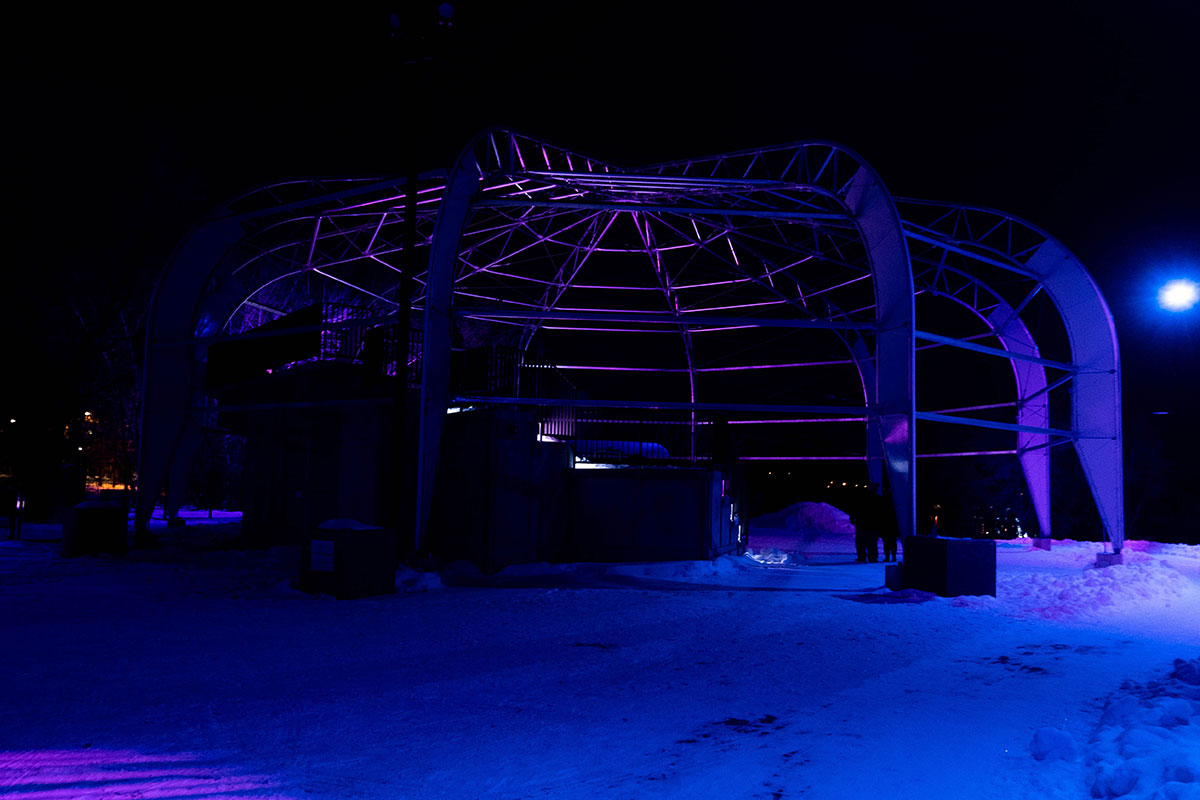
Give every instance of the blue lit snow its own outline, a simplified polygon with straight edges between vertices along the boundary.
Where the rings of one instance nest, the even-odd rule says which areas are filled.
[[[1127,797],[1186,796],[1200,785],[1200,687],[1193,685],[1200,649],[1200,547],[1130,542],[1125,566],[1091,570],[1098,544],[1057,542],[1048,554],[1017,540],[999,547],[998,598],[890,598],[883,588],[883,564],[854,564],[852,534],[796,530],[755,531],[767,557],[649,565],[530,565],[488,579],[495,587],[453,585],[486,580],[463,568],[439,576],[402,572],[397,595],[349,601],[309,596],[291,588],[295,551],[233,552],[188,549],[185,542],[125,558],[60,559],[49,542],[0,542],[0,578],[6,688],[0,707],[0,797],[192,797],[205,779],[214,797],[263,798],[675,797],[680,798],[1078,798],[1128,789]]]

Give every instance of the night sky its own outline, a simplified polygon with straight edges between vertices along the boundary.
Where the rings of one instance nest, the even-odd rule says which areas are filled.
[[[1123,354],[1128,448],[1132,454],[1153,431],[1150,411],[1170,411],[1172,423],[1200,397],[1200,311],[1171,319],[1153,305],[1159,279],[1182,274],[1200,277],[1199,5],[1188,0],[968,3],[731,3],[727,4],[497,3],[463,0],[436,60],[427,63],[422,166],[446,165],[471,135],[489,124],[511,127],[608,160],[633,164],[809,138],[831,139],[855,149],[875,167],[893,193],[989,206],[1013,212],[1045,228],[1072,249],[1097,278],[1115,313]],[[410,115],[387,5],[315,10],[295,5],[272,12],[167,6],[156,16],[95,6],[83,13],[49,11],[10,23],[9,120],[10,233],[17,234],[16,260],[5,269],[5,342],[14,352],[8,374],[44,374],[15,397],[5,380],[9,407],[70,403],[72,365],[88,365],[97,356],[78,318],[107,318],[104,308],[146,295],[172,248],[198,218],[224,198],[271,180],[308,175],[402,174]],[[1195,432],[1171,437],[1166,462],[1171,473],[1194,473]]]

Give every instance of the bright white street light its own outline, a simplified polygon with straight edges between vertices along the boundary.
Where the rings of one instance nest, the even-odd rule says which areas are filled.
[[[1176,279],[1168,282],[1159,289],[1158,296],[1158,302],[1161,308],[1174,312],[1185,311],[1192,308],[1200,299],[1200,287],[1193,281],[1186,279]]]

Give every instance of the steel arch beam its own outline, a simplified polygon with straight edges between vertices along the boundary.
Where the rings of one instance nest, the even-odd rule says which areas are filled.
[[[138,456],[138,488],[135,515],[135,531],[145,533],[156,501],[170,474],[170,488],[166,509],[168,513],[177,508],[190,458],[200,441],[200,425],[196,415],[203,384],[201,369],[204,345],[195,344],[194,311],[204,295],[213,268],[245,234],[245,228],[235,219],[225,217],[203,224],[193,231],[173,254],[153,293],[148,323],[143,378],[142,422]]]
[[[893,499],[902,534],[909,535],[916,531],[915,434],[915,314],[913,276],[907,241],[895,204],[875,171],[856,153],[832,142],[812,141],[654,165],[638,170],[643,174],[733,178],[744,181],[782,181],[820,191],[846,208],[864,243],[874,280],[876,333],[873,370],[864,370],[852,346],[851,352],[862,379],[874,378],[869,390],[868,466],[874,453],[880,452],[891,483]]]
[[[893,501],[903,535],[915,532],[915,368],[914,347],[915,315],[913,278],[905,236],[894,203],[877,174],[860,157],[845,148],[826,142],[797,143],[772,150],[779,156],[778,173],[767,177],[826,196],[847,212],[865,248],[874,283],[874,373],[868,389],[870,428],[868,450],[881,453],[891,482]],[[527,171],[516,163],[521,152],[516,134],[492,130],[477,137],[466,147],[451,177],[450,188],[443,199],[427,280],[427,324],[441,329],[452,313],[453,279],[463,228],[481,183],[499,173],[515,180]],[[424,366],[432,383],[423,386],[420,498],[418,502],[418,537],[424,536],[433,489],[441,426],[447,398],[443,390],[442,359],[441,346],[429,336],[438,332],[427,327]],[[672,170],[692,170],[697,162],[661,165],[638,171],[649,180],[670,181]],[[704,212],[719,216],[725,212],[719,203]],[[528,201],[531,207],[554,203],[549,199]],[[725,157],[716,157],[712,173],[718,172]],[[621,183],[619,172],[606,179],[606,183]],[[432,299],[435,285],[441,294],[436,302]],[[570,158],[566,151],[556,151],[558,158]],[[491,198],[480,205],[493,205]]]
[[[767,217],[789,214],[837,223],[844,234],[854,227],[867,253],[855,249],[854,261],[866,258],[874,285],[874,353],[866,339],[850,348],[865,386],[869,416],[868,462],[887,468],[903,533],[915,529],[915,309],[909,239],[924,241],[1038,280],[1064,317],[1078,378],[1073,382],[1072,425],[1084,470],[1115,548],[1123,542],[1120,462],[1119,377],[1115,336],[1104,300],[1078,261],[1049,236],[1009,216],[985,210],[970,212],[993,216],[972,237],[971,224],[959,226],[962,208],[940,204],[936,230],[905,223],[876,173],[853,152],[829,142],[808,142],[626,170],[508,131],[491,129],[473,139],[448,177],[440,172],[435,201],[440,203],[429,255],[422,390],[417,516],[418,537],[426,533],[448,390],[448,359],[454,283],[466,221],[476,205],[567,204],[577,196],[607,208],[678,211],[681,206],[661,203],[656,196],[671,191],[696,215]],[[225,255],[286,215],[315,207],[318,218],[357,208],[380,214],[380,229],[403,181],[298,182],[310,194],[300,201],[282,203],[273,188],[264,189],[201,228],[181,245],[155,294],[148,335],[143,445],[139,453],[139,474],[147,491],[139,499],[138,524],[145,524],[165,470],[186,467],[189,430],[201,385],[204,337],[224,329],[236,305],[252,295],[267,274],[235,275],[237,265]],[[1046,383],[1036,344],[1011,306],[989,308],[985,322],[999,336],[1012,363],[1021,398],[1018,420],[1022,427],[1043,430]],[[1014,232],[1041,236],[1037,247],[997,245],[998,236]],[[1022,449],[1045,459],[1047,450],[1031,438],[1020,438]],[[787,195],[810,192],[813,203]],[[650,192],[634,202],[627,192]],[[283,267],[300,262],[286,253]],[[1033,494],[1030,466],[1022,461]]]
[[[349,202],[391,203],[404,182],[397,179],[333,179],[296,181],[258,188],[214,210],[186,236],[171,256],[153,291],[148,318],[143,379],[141,435],[138,450],[138,494],[135,512],[135,529],[143,534],[164,485],[170,486],[166,509],[169,513],[178,507],[190,460],[200,442],[201,428],[198,412],[203,400],[203,367],[207,344],[200,340],[219,334],[238,305],[262,286],[247,287],[237,273],[242,264],[231,262],[228,256],[251,235],[279,225],[281,214],[310,214],[314,206],[344,209]],[[302,187],[309,195],[290,202],[280,202],[278,189]],[[442,178],[441,172],[421,175],[422,180]]]
[[[940,209],[942,215],[929,226],[905,224],[909,236],[1037,280],[1055,307],[1067,331],[1075,377],[1071,385],[1072,432],[1076,435],[1075,448],[1106,534],[1116,552],[1122,551],[1125,534],[1119,347],[1111,312],[1094,280],[1076,256],[1044,230],[1024,220],[993,209],[900,198],[900,205]],[[972,230],[971,219],[986,221]]]
[[[1115,328],[1110,311],[1094,280],[1075,256],[1057,241],[1047,236],[1047,240],[1024,265],[1038,275],[1047,293],[1059,310],[1066,328],[1077,373],[1071,385],[1072,428],[1078,435],[1074,445],[1102,522],[1115,552],[1121,552],[1125,534],[1119,351]]]
[[[894,203],[876,174],[860,159],[862,165],[852,178],[845,202],[858,225],[866,246],[874,280],[876,327],[874,369],[875,382],[868,430],[870,454],[875,438],[880,441],[886,469],[890,479],[892,496],[902,536],[916,533],[915,422],[915,300],[913,278],[907,243]]]
[[[955,268],[943,265],[942,270],[955,273],[987,292],[989,297],[988,309],[984,311],[955,293],[930,290],[932,294],[955,302],[973,313],[997,336],[1003,350],[1040,359],[1040,351],[1030,331],[1010,304],[979,279]],[[1038,521],[1041,537],[1051,537],[1051,493],[1049,469],[1049,435],[1026,430],[1017,432],[1017,453]],[[1009,357],[1016,385],[1017,405],[1017,425],[1029,428],[1050,428],[1049,405],[1045,367],[1032,361]]]
[[[491,133],[487,132],[478,136],[464,149],[450,175],[435,227],[425,279],[424,332],[421,372],[417,477],[415,519],[415,548],[419,551],[428,544],[429,523],[434,493],[445,414],[450,395],[450,367],[452,308],[455,275],[460,244],[468,215],[484,174],[476,154],[476,147],[490,138]]]

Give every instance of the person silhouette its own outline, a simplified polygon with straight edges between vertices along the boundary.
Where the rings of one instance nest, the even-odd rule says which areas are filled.
[[[899,535],[898,521],[895,515],[890,492],[885,488],[879,496],[878,503],[879,503],[880,533],[883,543],[884,561],[896,561]]]
[[[877,484],[870,484],[867,490],[860,492],[857,498],[855,513],[851,520],[855,527],[856,563],[874,563],[879,559],[878,546],[883,518],[880,512],[880,501]]]

